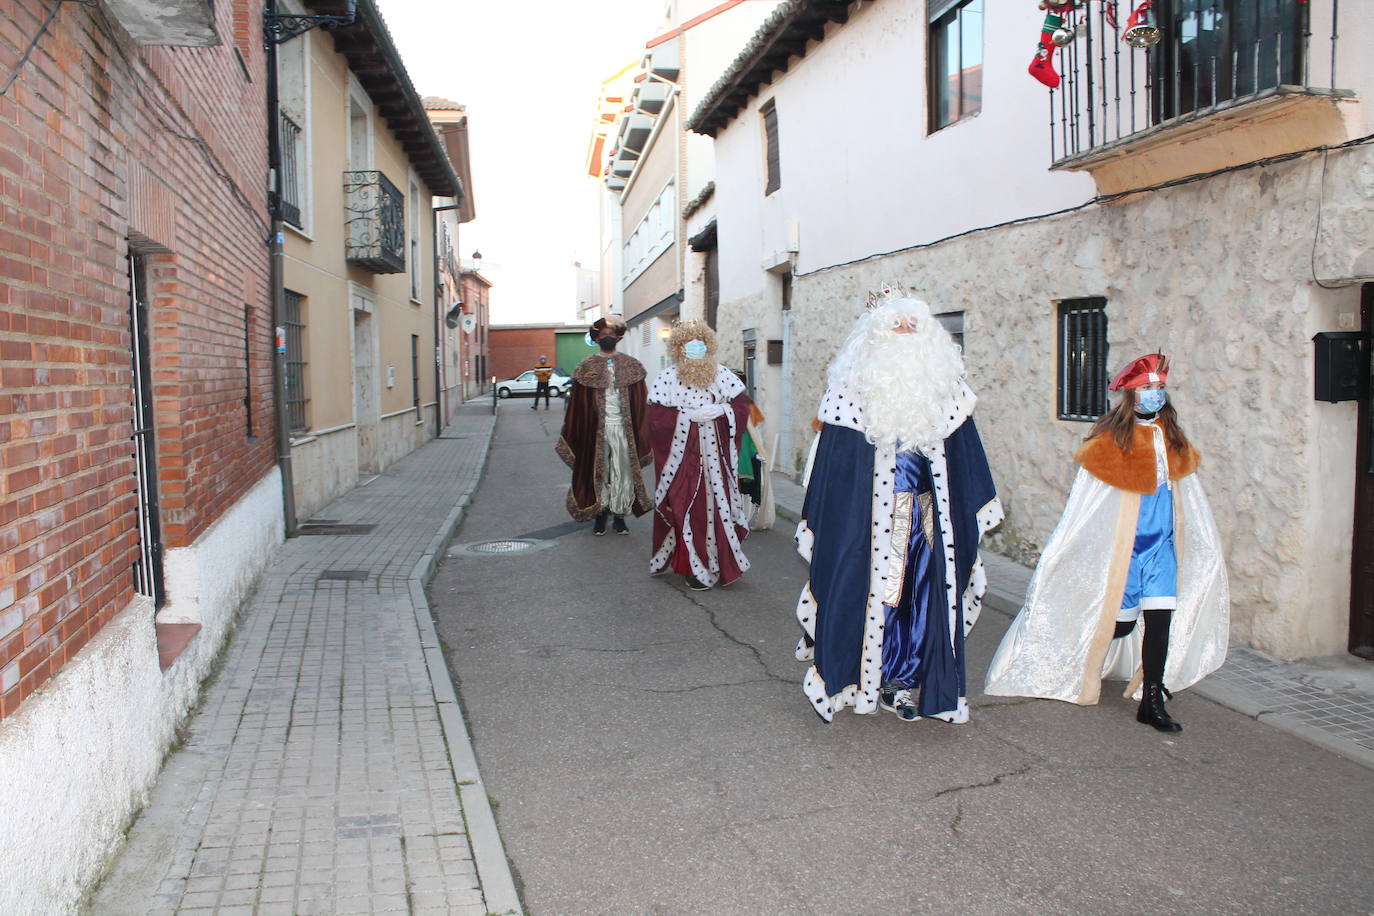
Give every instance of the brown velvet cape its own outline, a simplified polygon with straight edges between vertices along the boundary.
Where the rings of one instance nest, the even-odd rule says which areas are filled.
[[[605,410],[605,390],[609,387],[610,375],[606,366],[608,355],[593,354],[582,361],[574,371],[562,431],[555,451],[572,470],[572,483],[566,499],[567,511],[576,521],[592,520],[600,511],[599,491],[606,477],[604,424]],[[640,468],[653,459],[647,425],[645,370],[642,364],[632,357],[618,353],[609,355],[615,360],[615,378],[625,409],[626,436],[635,459],[632,463],[632,479],[634,491],[633,514],[642,517],[652,506]]]

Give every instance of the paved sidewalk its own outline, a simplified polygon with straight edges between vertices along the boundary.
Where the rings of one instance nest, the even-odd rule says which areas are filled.
[[[1374,664],[1348,655],[1284,663],[1253,649],[1232,644],[1224,667],[1191,688],[1192,692],[1310,742],[1374,770]],[[984,552],[983,559],[988,572],[989,587],[984,606],[1012,617],[1020,610],[1033,571],[1007,558]],[[797,483],[775,472],[772,479],[778,515],[793,522],[799,520],[804,492]]]
[[[285,543],[258,587],[192,720],[183,747],[171,754],[149,804],[130,832],[128,845],[92,902],[95,914],[329,914],[385,912],[467,914],[518,912],[520,905],[422,590],[481,477],[495,424],[488,404],[467,406],[444,434],[321,511],[315,521],[376,526],[367,533],[302,536]]]

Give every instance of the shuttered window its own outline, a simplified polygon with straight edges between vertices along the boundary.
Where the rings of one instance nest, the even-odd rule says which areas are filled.
[[[779,189],[781,183],[778,123],[775,103],[770,101],[761,108],[763,120],[767,181],[764,195],[770,194]]]
[[[1058,418],[1068,420],[1092,421],[1105,413],[1107,408],[1107,359],[1108,355],[1106,301],[1102,296],[1062,301],[1059,306],[1058,323],[1059,366],[1058,379]]]

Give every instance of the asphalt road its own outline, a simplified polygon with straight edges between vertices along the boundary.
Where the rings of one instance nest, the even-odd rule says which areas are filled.
[[[1181,694],[1169,707],[1186,731],[1169,738],[1134,722],[1134,706],[1109,689],[1101,706],[1081,708],[1057,702],[975,697],[971,723],[962,726],[842,713],[828,727],[814,715],[799,686],[804,667],[791,656],[799,630],[791,613],[805,573],[786,522],[745,542],[753,569],[728,589],[689,592],[678,576],[648,577],[649,517],[631,521],[631,536],[592,537],[589,525],[572,525],[562,506],[569,474],[553,453],[563,409],[531,411],[521,400],[504,403],[486,476],[455,541],[460,545],[535,534],[541,549],[516,554],[449,558],[431,585],[431,600],[501,829],[529,913],[539,916],[594,914],[1209,913],[1372,913],[1374,905],[1374,773],[1198,697]],[[988,610],[970,637],[970,686],[977,685],[1008,619]]]

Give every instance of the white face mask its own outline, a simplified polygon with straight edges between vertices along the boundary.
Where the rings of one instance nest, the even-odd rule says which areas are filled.
[[[694,339],[687,342],[684,346],[683,350],[686,357],[690,359],[701,359],[707,356],[708,351],[708,347],[706,343],[699,339]]]

